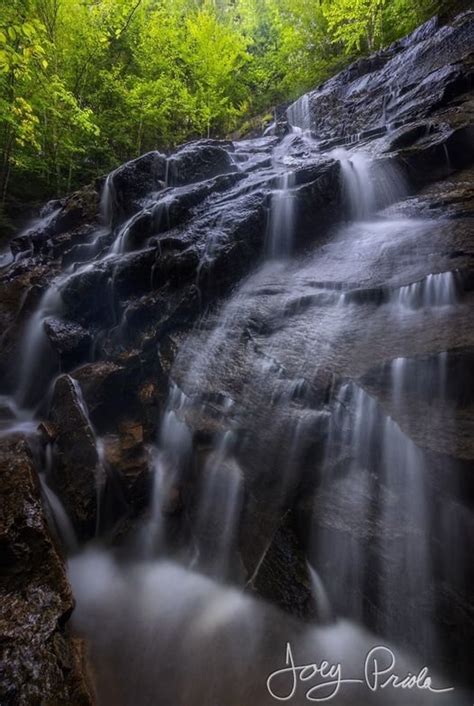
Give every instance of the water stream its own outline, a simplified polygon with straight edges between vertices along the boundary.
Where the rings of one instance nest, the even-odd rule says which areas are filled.
[[[378,355],[370,330],[352,346],[340,341],[356,327],[367,273],[382,272],[395,240],[415,239],[426,225],[416,220],[386,217],[378,211],[403,196],[404,182],[389,166],[384,170],[362,148],[338,149],[326,156],[339,162],[346,221],[325,248],[294,258],[295,215],[297,207],[295,169],[287,160],[295,140],[303,140],[306,160],[322,159],[311,131],[307,96],[287,111],[293,132],[275,147],[265,261],[231,294],[220,310],[213,311],[182,346],[171,376],[172,385],[153,447],[153,486],[149,511],[140,533],[140,549],[132,559],[116,560],[111,549],[84,549],[70,561],[70,577],[78,605],[74,618],[75,628],[87,636],[97,672],[99,703],[105,706],[274,704],[265,683],[266,676],[284,664],[286,642],[294,640],[300,659],[324,658],[343,663],[345,671],[359,676],[361,657],[380,641],[397,647],[406,670],[436,650],[435,600],[430,591],[433,573],[429,534],[440,525],[430,512],[427,459],[403,429],[403,389],[424,395],[423,364],[402,357],[382,362],[383,402],[376,401],[366,380],[330,387],[326,400],[314,400],[314,381],[335,361],[343,369],[351,355]],[[302,467],[314,453],[307,440],[324,428],[323,462],[313,464],[318,483],[305,557],[320,624],[302,623],[247,594],[239,553],[242,514],[248,500],[245,460],[251,453],[256,467],[272,469],[275,503],[282,503],[295,488]],[[62,292],[72,278],[126,256],[130,230],[143,211],[115,227],[113,173],[105,182],[102,201],[102,226],[76,264],[52,281],[24,330],[19,382],[13,396],[11,432],[26,413],[29,420],[60,371],[51,366],[45,322],[62,317]],[[391,307],[392,338],[413,335],[421,319],[448,316],[457,299],[456,275],[437,271],[383,291],[383,307]],[[207,442],[191,518],[194,530],[190,551],[176,558],[167,542],[163,511],[175,489],[188,481],[197,463],[189,419],[209,414],[209,400],[200,400],[196,391],[212,389],[221,421]],[[47,470],[41,484],[57,529],[70,551],[78,551],[74,530],[58,495],[48,484]],[[428,370],[431,395],[443,399],[447,383],[446,355]],[[97,436],[97,535],[101,530],[100,505],[106,471],[103,443]],[[167,194],[155,195],[150,211],[160,223],[177,187],[167,186]],[[404,695],[364,692],[364,703],[407,705]],[[246,377],[233,389],[229,383],[245,337]],[[336,704],[353,704],[360,695],[354,683],[332,701]],[[409,704],[433,704],[429,694],[418,693]],[[74,383],[85,419],[91,421],[79,387]],[[108,242],[101,250],[94,246],[98,237]],[[442,694],[436,703],[453,705]],[[382,286],[373,275],[370,287]],[[411,649],[418,657],[404,656]]]

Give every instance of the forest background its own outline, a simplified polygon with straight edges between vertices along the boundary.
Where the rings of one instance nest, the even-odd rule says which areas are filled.
[[[129,159],[153,149],[165,151],[189,139],[206,136],[225,137],[238,128],[242,133],[270,118],[272,106],[294,99],[360,56],[381,48],[406,34],[435,13],[450,15],[469,4],[461,1],[415,0],[0,0],[0,229],[5,236],[30,204],[72,191]]]

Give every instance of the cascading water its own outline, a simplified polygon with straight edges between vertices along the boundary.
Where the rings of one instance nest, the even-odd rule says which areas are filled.
[[[164,412],[160,427],[156,446],[153,452],[153,486],[150,518],[144,529],[142,542],[145,548],[145,555],[153,557],[166,550],[166,539],[163,518],[163,511],[171,496],[181,484],[191,461],[192,441],[190,430],[180,418],[187,401],[182,392],[175,386],[170,391],[167,406]]]
[[[196,523],[196,532],[199,540],[199,536],[206,536],[205,546],[208,556],[204,561],[213,576],[224,579],[235,572],[235,560],[238,556],[236,542],[242,505],[243,477],[237,462],[232,457],[230,449],[232,445],[232,432],[227,432],[216,445],[216,449],[210,456],[204,468],[201,495],[198,503]]]
[[[360,655],[382,640],[425,656],[439,638],[434,620],[436,597],[429,591],[433,576],[431,532],[444,536],[445,545],[437,551],[442,573],[457,570],[446,549],[463,533],[443,516],[438,522],[430,510],[431,489],[427,457],[406,432],[405,391],[415,397],[445,400],[449,357],[442,349],[429,370],[430,394],[426,395],[426,361],[403,357],[403,341],[416,335],[416,327],[448,317],[458,298],[456,273],[434,269],[435,275],[409,271],[401,287],[390,260],[395,240],[409,246],[427,226],[415,220],[385,217],[378,211],[401,197],[405,183],[399,173],[360,150],[335,150],[322,156],[311,134],[309,100],[307,95],[288,108],[288,119],[293,131],[272,148],[252,186],[269,189],[265,260],[220,306],[203,313],[194,332],[178,331],[179,352],[170,368],[168,398],[160,401],[160,420],[150,447],[150,501],[143,521],[123,556],[117,562],[105,548],[73,556],[69,571],[78,603],[74,625],[90,640],[101,704],[120,706],[145,706],[164,705],[275,703],[265,684],[267,676],[285,662],[285,643],[294,638],[299,660],[332,659],[344,665],[344,672],[359,677]],[[113,174],[106,179],[102,196],[102,224],[83,247],[81,258],[52,282],[24,331],[22,372],[14,407],[36,407],[59,369],[44,369],[49,352],[45,322],[63,316],[62,295],[73,279],[108,266],[105,293],[110,299],[109,325],[119,337],[124,313],[116,310],[115,270],[134,249],[147,249],[146,237],[137,248],[133,233],[145,216],[152,224],[150,238],[170,229],[169,206],[187,191],[174,184],[176,164],[167,159],[164,190],[148,194],[142,209],[125,220],[118,219]],[[276,511],[308,490],[315,495],[300,577],[317,606],[315,614],[322,625],[303,625],[245,594],[244,587],[255,585],[283,521]],[[293,260],[299,201],[297,170],[335,159],[341,164],[342,204],[338,218],[352,221],[321,246]],[[77,550],[74,530],[58,496],[48,484],[49,467],[40,479],[54,525],[72,554]],[[96,543],[104,532],[100,510],[108,473],[105,440],[96,434]],[[199,254],[197,285],[203,267],[216,255],[225,224],[225,201]],[[373,335],[369,318],[390,320],[384,332],[400,355],[387,360],[381,352],[380,327]],[[364,703],[406,705],[404,694],[364,692]],[[380,372],[360,380],[357,358],[373,355]],[[251,560],[245,567],[241,549],[244,522],[253,528]],[[175,534],[169,518],[180,503],[186,503],[186,527]],[[353,683],[333,703],[352,704],[362,696]],[[89,428],[95,433],[80,386],[73,382],[76,399]],[[170,237],[186,255],[196,233],[186,242],[178,229]],[[419,693],[409,705],[432,703],[430,694]],[[151,267],[151,284],[162,261],[158,257]],[[453,706],[449,694],[438,703]],[[400,662],[413,670],[410,658]],[[313,214],[317,233],[319,213]],[[234,371],[245,368],[244,378]]]
[[[170,706],[177,703],[195,706],[206,704],[224,704],[234,706],[251,703],[269,706],[279,700],[290,701],[293,681],[290,674],[276,674],[289,665],[285,658],[289,644],[296,664],[313,664],[315,656],[322,655],[329,664],[337,665],[348,681],[337,687],[333,680],[312,694],[343,706],[352,706],[360,696],[360,655],[368,654],[375,643],[368,633],[344,620],[326,627],[308,625],[301,627],[288,616],[283,616],[266,604],[176,564],[167,561],[131,566],[126,573],[109,555],[91,551],[70,561],[70,577],[75,592],[80,598],[73,620],[80,629],[96,633],[92,654],[96,670],[96,682],[103,702],[121,706],[164,704]],[[363,703],[406,706],[405,696],[394,691],[385,693],[382,700],[367,688]],[[398,656],[398,668],[404,675],[418,668],[409,658]],[[410,706],[429,706],[432,695],[413,694]],[[294,693],[293,703],[306,703],[306,689],[303,682]],[[443,706],[450,704],[451,692],[437,694],[437,702]]]
[[[358,151],[351,154],[342,148],[338,148],[331,154],[340,162],[343,182],[344,201],[348,204],[349,210],[349,216],[351,220],[360,220],[365,219],[375,212],[377,204],[372,173],[372,161],[367,155],[362,152]]]
[[[106,177],[106,179],[102,191],[100,203],[100,213],[103,224],[107,227],[111,228],[113,223],[114,207],[114,201],[115,199],[113,183],[113,172]]]
[[[310,132],[311,128],[311,119],[309,95],[305,94],[287,108],[287,118],[290,125],[294,130],[304,132]]]
[[[348,624],[331,622],[337,616],[346,616],[357,623],[369,624],[387,639],[423,652],[435,651],[434,600],[429,590],[432,573],[428,538],[432,521],[427,508],[426,461],[420,450],[376,401],[358,385],[350,383],[337,392],[336,409],[330,417],[321,481],[317,496],[309,572],[321,622],[329,622],[328,632],[308,639],[307,646],[314,646],[314,639],[342,647],[354,628]],[[140,569],[146,590],[155,593],[161,584],[165,606],[179,573],[181,586],[179,609],[164,620],[165,611],[147,612],[151,630],[141,637],[143,650],[156,650],[165,643],[154,631],[163,631],[171,638],[194,605],[196,591],[209,599],[209,608],[201,608],[195,629],[190,633],[190,651],[183,658],[187,671],[195,673],[202,665],[193,655],[194,640],[244,639],[251,654],[269,664],[275,658],[273,648],[268,652],[257,625],[266,625],[266,616],[239,593],[220,594],[223,589],[188,570],[164,562],[159,556],[168,553],[162,510],[176,487],[186,483],[193,463],[193,440],[186,418],[208,413],[206,404],[173,386],[164,413],[154,455],[154,486],[151,518],[143,533],[149,563]],[[243,503],[244,473],[234,452],[239,443],[239,423],[234,419],[226,432],[216,431],[201,465],[199,491],[192,514],[194,546],[188,560],[191,566],[211,575],[216,580],[242,581],[236,567],[239,524]],[[292,171],[288,169],[278,176],[271,200],[267,256],[271,262],[231,297],[209,333],[202,351],[188,350],[190,363],[183,382],[186,391],[196,387],[219,356],[226,360],[233,355],[229,342],[248,316],[248,292],[285,273],[290,262],[297,204]],[[333,154],[341,163],[344,197],[352,220],[369,222],[378,208],[394,201],[403,189],[403,181],[386,172],[385,191],[374,187],[374,166],[367,154],[338,151]],[[99,611],[99,622],[105,618],[101,606],[103,591],[119,582],[114,613],[131,600],[128,575],[102,555],[74,560],[71,577],[79,600],[77,624],[85,632],[95,609]],[[455,275],[443,273],[394,289],[386,304],[398,310],[433,311],[454,305],[456,298]],[[308,429],[328,423],[326,411],[300,417],[288,431],[288,449],[285,470],[281,469],[281,498],[292,485],[291,474],[300,462],[302,440],[308,437]],[[392,235],[418,226],[408,221],[377,221],[356,226],[362,253],[383,252]],[[301,377],[283,393],[274,386],[269,411],[275,427],[288,422],[287,409],[312,394],[304,376],[305,358],[300,363]],[[347,325],[358,303],[345,293],[325,291],[323,284],[318,301],[337,306],[342,325]],[[108,642],[95,642],[103,694],[114,690],[108,671],[117,669]],[[407,384],[407,367],[396,360],[391,363],[387,394],[396,412],[401,388]],[[278,347],[270,345],[264,352],[265,364],[258,373],[265,380],[273,379],[278,368]],[[346,659],[351,662],[366,637],[355,633]],[[217,677],[210,696],[201,691],[200,704],[215,696],[228,682]],[[104,572],[96,588],[87,588],[78,573],[83,571],[92,578]],[[120,705],[137,699],[136,683],[125,698],[114,695]],[[166,681],[164,700],[182,698]],[[231,397],[218,404],[233,419]],[[433,386],[445,384],[446,372],[433,377]],[[237,650],[235,659],[247,675],[241,650]],[[347,449],[348,457],[345,467],[338,456],[342,447]],[[128,624],[117,625],[117,635],[128,634]],[[282,310],[291,312],[294,289]],[[140,699],[140,704],[153,703],[153,693]],[[384,703],[402,703],[396,695],[387,697]],[[171,659],[177,660],[178,647],[172,642]],[[269,693],[258,693],[259,703],[265,703]],[[282,156],[281,145],[275,156],[277,169]],[[142,604],[150,611],[150,598],[142,596]],[[419,368],[415,368],[409,380],[420,378]],[[426,702],[417,695],[412,704]],[[243,625],[254,626],[248,635]],[[285,375],[283,369],[277,372],[277,378]],[[337,703],[346,703],[344,694]]]
[[[314,563],[318,566],[336,612],[363,622],[370,616],[380,632],[404,643],[421,645],[427,655],[435,650],[433,626],[434,606],[430,590],[431,572],[429,548],[430,519],[426,507],[427,491],[425,487],[427,472],[422,454],[412,441],[407,438],[393,420],[385,415],[373,399],[358,386],[349,385],[340,392],[340,405],[329,433],[324,474],[315,507],[317,522]],[[347,467],[337,468],[342,459],[334,453],[341,445],[348,450]],[[392,394],[396,401],[401,380],[394,374]]]
[[[52,523],[55,527],[60,538],[64,543],[66,549],[69,553],[73,553],[78,550],[79,545],[74,528],[61,501],[57,495],[52,489],[48,483],[48,477],[51,473],[53,463],[52,452],[52,446],[48,444],[46,451],[45,471],[39,474],[41,489],[52,515]]]
[[[272,193],[267,238],[267,255],[269,259],[286,259],[293,253],[293,236],[295,228],[295,204],[296,196],[294,192],[295,182],[295,174],[290,165],[285,164],[287,155],[294,143],[300,141],[304,148],[306,154],[318,153],[318,145],[311,132],[311,125],[309,95],[306,94],[289,106],[286,112],[287,119],[290,132],[273,151],[272,160],[275,168],[280,170],[283,164],[284,172],[277,175]]]
[[[286,172],[277,178],[277,186],[272,194],[269,220],[268,235],[268,257],[271,259],[285,259],[290,255],[292,248],[292,238],[294,223],[294,206],[295,198],[291,190],[294,183],[294,175],[290,172]]]
[[[19,383],[15,396],[17,404],[20,408],[27,408],[37,403],[43,392],[43,386],[44,380],[50,379],[55,367],[51,365],[51,352],[45,330],[45,323],[50,316],[61,316],[61,297],[58,289],[54,283],[44,294],[36,311],[31,318],[26,327],[23,337],[23,352],[22,361],[19,371]]]
[[[451,272],[444,272],[446,273],[431,274],[424,279],[420,281],[400,288],[395,297],[396,302],[401,306],[411,309],[423,307],[436,307],[451,306],[455,304],[457,300],[456,291],[456,280],[455,273]]]

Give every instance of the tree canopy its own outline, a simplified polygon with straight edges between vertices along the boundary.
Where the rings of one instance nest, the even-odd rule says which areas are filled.
[[[266,111],[273,105],[296,97],[360,55],[375,50],[411,30],[436,11],[436,0],[2,0],[0,12],[0,204],[27,197],[32,200],[60,194],[87,182],[125,160],[151,149],[166,149],[188,139],[201,136],[225,136],[245,120]]]

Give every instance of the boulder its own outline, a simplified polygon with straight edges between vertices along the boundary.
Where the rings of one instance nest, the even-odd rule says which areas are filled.
[[[23,440],[3,439],[0,445],[0,482],[2,490],[2,508],[0,514],[0,542],[2,555],[0,585],[2,616],[0,623],[1,658],[0,701],[6,706],[31,706],[68,704],[68,706],[92,706],[94,701],[86,673],[85,655],[82,642],[71,636],[67,623],[75,604],[67,580],[63,561],[50,536],[42,506],[38,479],[27,445]]]
[[[153,151],[124,164],[113,172],[104,183],[102,191],[102,206],[104,219],[113,225],[117,225],[142,207],[143,200],[153,192],[156,192],[163,188],[166,175],[166,169],[167,161],[166,157],[157,151]]]
[[[295,519],[292,513],[288,512],[283,518],[272,539],[249,583],[249,587],[260,596],[269,600],[283,610],[298,617],[305,619],[315,619],[323,611],[324,607],[316,605],[309,571],[304,550],[302,546],[295,527]]]
[[[78,382],[90,416],[95,428],[100,432],[110,428],[111,424],[130,407],[133,390],[127,384],[129,377],[125,367],[116,363],[104,361],[98,361],[93,363],[87,363],[75,369],[71,376]]]
[[[169,184],[175,186],[204,181],[218,175],[236,171],[232,158],[228,150],[229,144],[204,140],[186,144],[170,158],[168,178]]]
[[[85,240],[91,231],[90,225],[97,222],[99,203],[98,194],[94,186],[89,185],[79,190],[66,198],[49,202],[41,211],[39,215],[25,231],[11,241],[11,249],[14,255],[50,253],[55,256],[67,250],[70,245]]]
[[[53,349],[58,354],[62,370],[67,370],[77,365],[82,359],[86,358],[91,349],[92,339],[91,333],[77,323],[67,321],[49,317],[44,322],[44,327],[49,340]]]
[[[62,375],[56,380],[50,410],[50,421],[55,425],[57,432],[53,448],[53,459],[52,476],[54,484],[79,535],[84,538],[93,536],[97,514],[98,490],[99,485],[98,470],[99,459],[96,446],[96,438],[79,385],[68,375]]]
[[[113,325],[117,317],[115,295],[111,285],[113,274],[113,262],[98,262],[97,265],[88,266],[71,274],[61,288],[61,295],[63,302],[66,316],[75,321],[84,325],[99,322],[104,325]]]

